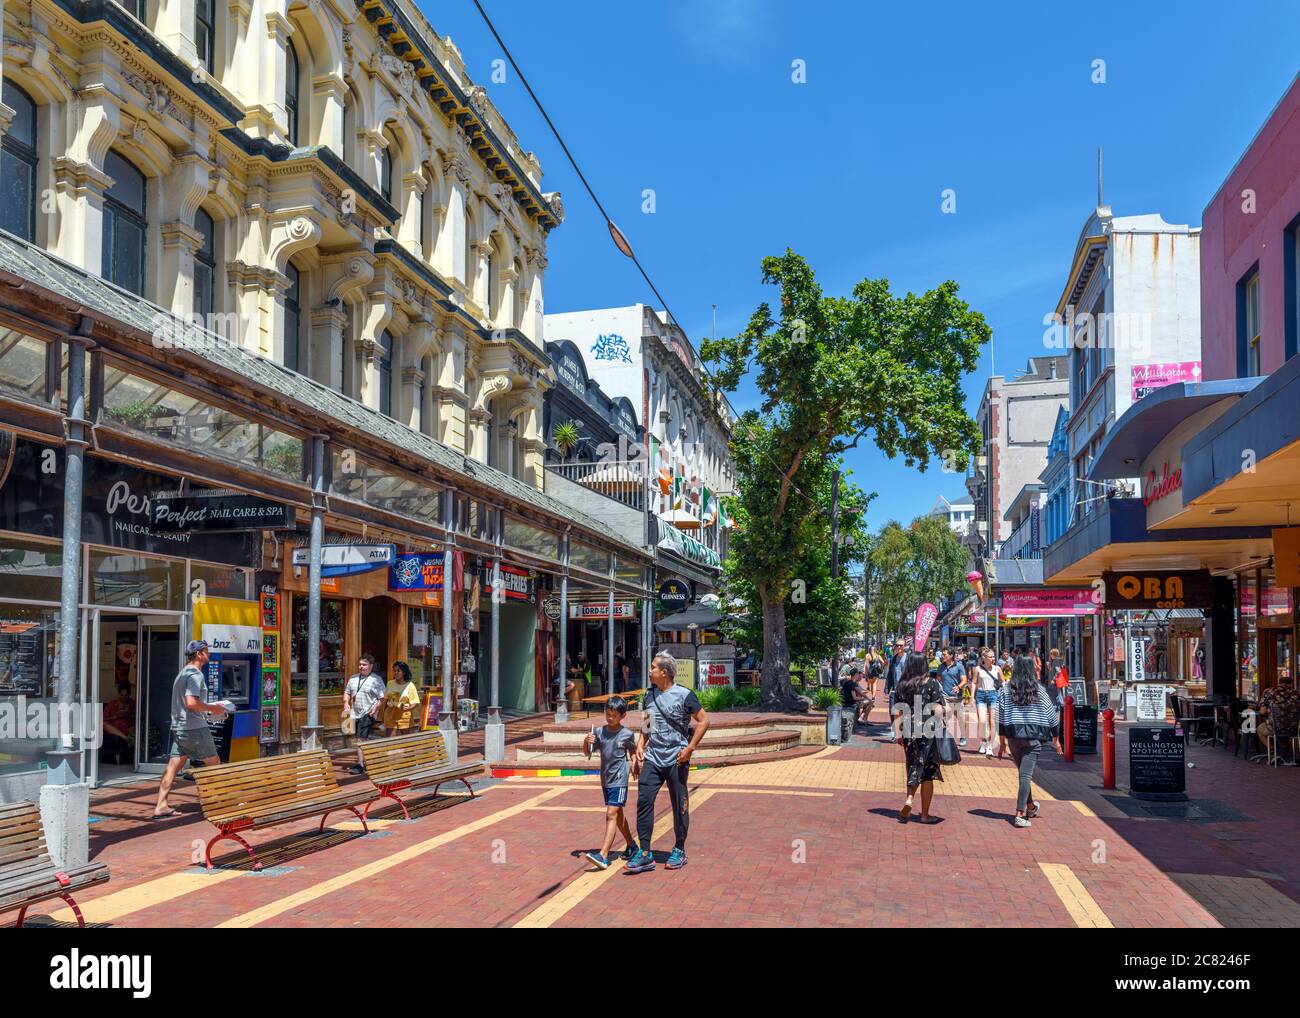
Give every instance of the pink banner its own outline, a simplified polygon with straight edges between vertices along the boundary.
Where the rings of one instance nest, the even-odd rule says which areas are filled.
[[[1196,361],[1138,365],[1133,365],[1131,370],[1132,400],[1136,402],[1154,390],[1179,382],[1199,382],[1201,378],[1201,361]]]
[[[1093,600],[1093,590],[1089,588],[1073,589],[1047,589],[1006,591],[1002,592],[1002,614],[1010,616],[1076,616],[1097,614],[1099,607]]]
[[[936,606],[931,603],[924,603],[919,606],[916,613],[916,620],[914,646],[915,651],[922,651],[937,618],[938,612]]]

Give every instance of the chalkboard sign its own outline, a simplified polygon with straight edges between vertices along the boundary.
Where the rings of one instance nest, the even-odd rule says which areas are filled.
[[[1129,729],[1129,780],[1131,793],[1138,798],[1185,799],[1185,751],[1184,740],[1174,726],[1135,727]]]
[[[1081,678],[1069,679],[1067,688],[1063,691],[1065,695],[1073,695],[1076,708],[1080,705],[1087,703],[1087,683],[1085,679]]]
[[[1074,707],[1073,726],[1074,750],[1076,754],[1097,754],[1098,722],[1098,712],[1096,707],[1076,703]]]

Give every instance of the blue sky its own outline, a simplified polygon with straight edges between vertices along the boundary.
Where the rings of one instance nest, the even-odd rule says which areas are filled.
[[[1158,212],[1171,222],[1199,225],[1203,208],[1298,71],[1294,5],[1261,1],[1243,12],[1218,3],[903,4],[703,0],[629,4],[482,0],[585,173],[693,340],[709,335],[712,304],[718,304],[718,334],[736,333],[771,290],[759,284],[759,260],[791,247],[808,258],[826,292],[847,292],[861,277],[887,277],[896,290],[923,290],[951,277],[993,327],[997,370],[1009,375],[1042,349],[1043,315],[1055,309],[1079,230],[1096,203],[1096,146],[1104,148],[1104,198],[1118,216]],[[527,150],[536,151],[546,172],[545,189],[563,192],[568,219],[549,240],[545,306],[551,312],[655,302],[632,263],[616,252],[594,207],[512,71],[501,85],[491,83],[492,60],[502,56],[470,0],[423,6],[433,26],[460,47],[474,81],[484,84]],[[939,494],[962,495],[961,477],[907,468],[868,447],[850,454],[855,483],[879,493],[891,516],[905,520],[928,509]],[[973,411],[990,368],[988,355],[965,389]],[[941,213],[941,192],[956,190],[956,214]],[[739,411],[757,400],[744,386],[732,401]],[[793,60],[805,61],[806,84],[791,82]],[[1093,60],[1105,60],[1105,84],[1093,84]],[[655,213],[641,212],[646,188],[655,191]]]

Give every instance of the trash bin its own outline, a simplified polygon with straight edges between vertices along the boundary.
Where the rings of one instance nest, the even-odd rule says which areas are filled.
[[[843,707],[839,705],[827,706],[826,739],[827,745],[841,745],[843,741]]]

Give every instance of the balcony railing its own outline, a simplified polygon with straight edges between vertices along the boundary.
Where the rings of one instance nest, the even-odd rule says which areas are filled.
[[[645,460],[624,461],[574,462],[548,464],[547,469],[568,480],[581,485],[639,511],[644,511],[647,487]]]
[[[1033,520],[1032,516],[1026,518],[1012,533],[1009,537],[1002,541],[999,547],[998,558],[1007,559],[1035,559],[1041,557],[1041,549],[1033,548],[1032,533],[1032,524]]]

